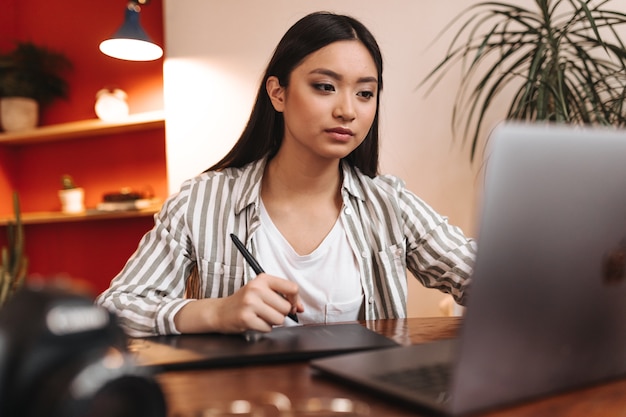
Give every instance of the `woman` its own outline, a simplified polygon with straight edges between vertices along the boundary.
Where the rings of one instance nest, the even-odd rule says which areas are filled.
[[[397,177],[378,175],[378,106],[383,83],[381,54],[373,36],[361,23],[351,17],[322,12],[307,15],[289,29],[279,43],[265,73],[248,124],[234,147],[222,160],[197,177],[186,181],[177,194],[168,199],[155,219],[155,227],[144,236],[136,252],[97,302],[118,314],[128,333],[134,336],[207,332],[239,333],[248,330],[267,332],[274,326],[285,324],[285,315],[297,313],[301,323],[318,323],[406,316],[407,269],[425,285],[452,294],[458,303],[465,304],[475,250],[474,243],[403,186]],[[256,275],[229,238],[231,233],[239,237],[267,272]]]

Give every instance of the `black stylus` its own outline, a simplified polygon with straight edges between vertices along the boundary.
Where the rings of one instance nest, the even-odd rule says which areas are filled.
[[[230,235],[235,245],[257,275],[263,273],[264,271],[258,262],[248,250],[238,237],[236,235],[231,233]],[[295,322],[298,323],[298,316],[294,313],[289,313],[287,316]]]

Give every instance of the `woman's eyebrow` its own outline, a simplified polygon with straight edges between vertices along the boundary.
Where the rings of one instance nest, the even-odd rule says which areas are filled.
[[[317,68],[310,71],[310,74],[320,74],[328,76],[338,81],[342,81],[343,77],[342,75],[333,71],[329,69],[323,68]],[[377,83],[378,81],[377,77],[369,76],[364,77],[360,77],[357,81],[359,83]]]

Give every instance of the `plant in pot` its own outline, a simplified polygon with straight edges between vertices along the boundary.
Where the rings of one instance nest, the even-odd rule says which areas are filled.
[[[59,198],[61,203],[61,212],[69,214],[85,212],[84,199],[84,188],[76,186],[76,185],[72,177],[65,173],[61,178],[61,184],[62,188],[58,191]]]
[[[622,11],[606,9],[611,0],[535,0],[527,3],[483,2],[470,5],[444,28],[445,33],[455,24],[460,23],[445,56],[419,85],[431,83],[431,91],[453,67],[462,64],[461,86],[455,99],[452,116],[453,136],[460,129],[464,139],[471,139],[470,157],[473,161],[481,141],[480,135],[486,115],[498,97],[513,93],[505,118],[510,120],[535,121],[622,126],[626,126],[626,113],[623,108],[626,97],[626,51],[619,32],[626,33],[626,14]]]
[[[65,55],[48,49],[30,42],[17,42],[14,49],[6,53],[0,54],[0,123],[5,131],[17,131],[37,126],[38,122],[39,111],[56,99],[68,97],[68,83],[64,76],[73,66]]]
[[[15,222],[10,222],[7,226],[7,235],[8,247],[3,247],[1,252],[0,267],[0,307],[4,304],[8,298],[23,285],[28,267],[28,261],[24,253],[24,233],[21,218],[18,194],[14,192],[13,197],[13,202],[15,218]]]

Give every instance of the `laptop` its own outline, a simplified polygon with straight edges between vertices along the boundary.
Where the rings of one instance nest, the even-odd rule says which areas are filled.
[[[531,124],[501,124],[492,132],[484,186],[478,236],[478,252],[465,316],[457,339],[312,360],[311,365],[319,373],[366,387],[412,404],[449,415],[460,415],[498,407],[626,376],[626,131]]]
[[[276,327],[269,333],[248,332],[244,335],[210,334],[192,334],[148,337],[129,340],[129,350],[133,353],[137,365],[159,371],[214,367],[240,366],[304,360],[355,351],[396,347],[398,343],[355,322],[344,323]]]

